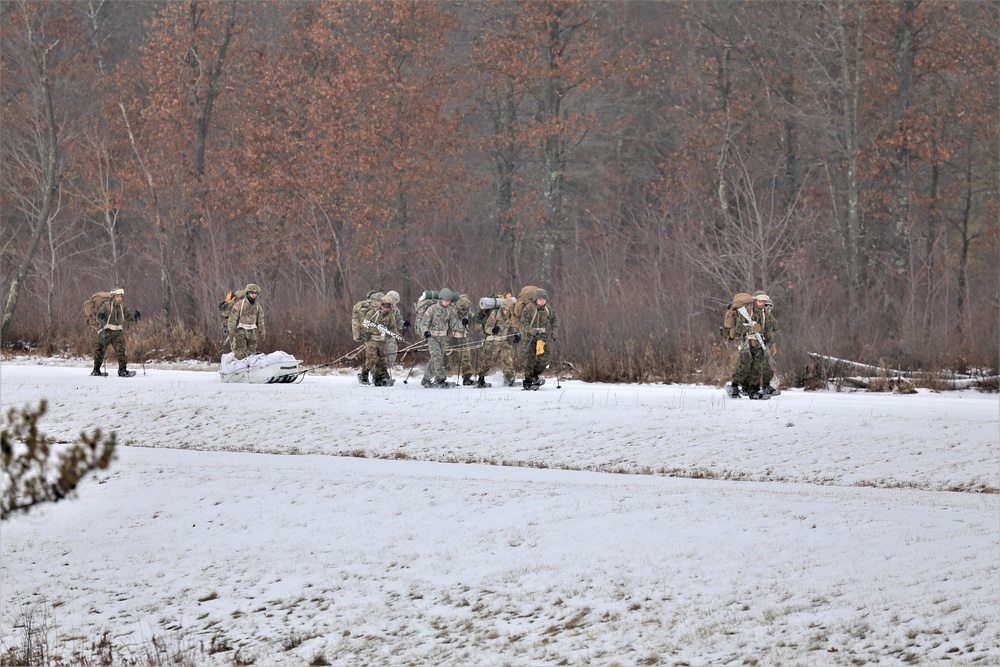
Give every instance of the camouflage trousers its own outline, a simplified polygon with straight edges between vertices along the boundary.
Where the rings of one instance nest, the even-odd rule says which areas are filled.
[[[504,379],[508,381],[513,381],[515,375],[513,366],[514,350],[513,345],[509,339],[503,340],[485,340],[482,350],[479,375],[485,377],[493,367],[494,363],[498,364],[503,372]]]
[[[748,394],[752,394],[769,385],[773,377],[773,372],[769,365],[762,349],[758,346],[752,346],[742,353],[739,366],[733,376],[732,382],[741,385]]]
[[[473,368],[471,358],[471,352],[469,348],[470,340],[467,338],[451,338],[450,345],[456,349],[448,354],[458,357],[458,369],[459,375],[463,378],[470,378],[473,372]]]
[[[444,358],[447,339],[445,336],[432,336],[427,339],[428,349],[430,356],[430,361],[425,369],[423,378],[426,380],[436,380],[440,382],[446,381],[446,372]]]
[[[389,378],[387,350],[386,351],[388,341],[380,341],[370,340],[365,342],[365,361],[362,370],[362,374],[366,376],[369,371],[374,371],[373,381],[377,383]]]
[[[533,336],[527,340],[523,350],[524,370],[524,374],[526,379],[539,376],[549,365],[552,355],[552,348],[553,342],[544,337]],[[541,354],[538,353],[538,342],[543,344]]]
[[[256,330],[251,329],[237,328],[232,334],[232,350],[236,359],[244,359],[257,353],[257,337]]]
[[[118,362],[119,371],[127,371],[126,345],[123,331],[117,330],[109,330],[105,329],[98,333],[95,347],[94,362],[94,370],[99,369],[104,361],[107,347],[110,345],[114,349]]]
[[[385,342],[385,352],[387,360],[386,363],[388,368],[391,370],[395,365],[398,352],[398,342],[396,338],[392,337],[389,337]]]

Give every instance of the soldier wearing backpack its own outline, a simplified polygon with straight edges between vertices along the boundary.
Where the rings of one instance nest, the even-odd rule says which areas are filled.
[[[473,368],[471,358],[471,341],[469,335],[469,326],[475,316],[471,311],[472,301],[466,294],[460,294],[454,305],[462,325],[461,329],[452,334],[451,345],[457,350],[459,362],[458,367],[458,372],[462,379],[462,384],[467,387],[476,383],[472,380]]]
[[[258,284],[248,284],[242,297],[232,303],[226,326],[228,330],[233,352],[236,359],[244,359],[257,353],[258,336],[261,340],[266,336],[264,314],[262,307],[256,302],[261,290]]]
[[[555,340],[559,325],[555,311],[547,303],[547,292],[543,289],[536,289],[530,302],[524,305],[520,315],[519,328],[525,340],[524,354],[524,372],[523,389],[528,390],[536,390],[545,381],[538,377],[548,367],[552,354],[551,345]]]
[[[136,373],[127,369],[126,343],[123,328],[125,322],[138,322],[142,318],[139,309],[133,312],[124,305],[124,289],[116,288],[109,293],[109,297],[101,302],[100,306],[96,310],[96,318],[100,324],[95,348],[94,361],[92,376],[104,376],[108,375],[100,370],[109,344],[114,348],[118,361],[119,368],[118,373],[119,377],[134,377]]]
[[[482,389],[490,385],[484,381],[486,376],[492,368],[495,360],[500,366],[503,372],[504,386],[510,387],[514,385],[515,377],[513,362],[514,354],[514,344],[520,341],[520,334],[517,330],[517,324],[513,319],[512,310],[516,300],[512,297],[501,299],[500,304],[491,310],[482,325],[482,330],[485,335],[478,380],[476,386]]]
[[[404,318],[398,306],[400,300],[400,296],[398,292],[394,290],[387,291],[385,296],[390,298],[392,305],[392,310],[397,327],[397,332],[402,335],[406,329],[410,326],[410,322]],[[398,352],[398,340],[390,336],[386,341],[386,362],[390,371],[395,365]]]
[[[738,397],[739,393],[733,393],[733,388],[738,384],[751,399],[767,399],[776,391],[769,385],[774,375],[767,357],[768,353],[773,357],[776,352],[776,334],[779,324],[771,312],[774,304],[766,293],[754,292],[752,306],[747,309],[752,321],[747,323],[741,316],[735,326],[736,335],[741,339],[740,348],[741,354],[739,367],[733,377],[730,392],[734,397]],[[760,334],[767,349],[763,349],[755,334]]]
[[[417,326],[427,341],[430,360],[425,370],[421,384],[425,387],[445,387],[454,386],[448,383],[444,359],[445,346],[449,337],[464,328],[455,308],[450,303],[456,296],[448,287],[438,291],[438,301],[426,308],[418,317]]]
[[[396,318],[395,307],[391,296],[385,295],[380,300],[379,308],[367,312],[363,321],[362,337],[365,342],[365,361],[359,376],[361,384],[369,385],[368,376],[369,372],[373,372],[372,384],[376,386],[388,386],[392,384],[389,374],[386,349],[388,340],[395,340],[393,334],[400,335],[400,329]]]

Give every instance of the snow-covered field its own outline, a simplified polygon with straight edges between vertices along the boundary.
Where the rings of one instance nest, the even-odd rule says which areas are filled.
[[[41,430],[64,441],[94,427],[116,431],[122,446],[113,467],[84,483],[76,499],[10,518],[0,526],[0,647],[17,646],[27,617],[40,624],[55,655],[89,654],[103,636],[117,655],[184,654],[196,664],[310,665],[735,665],[1000,664],[1000,399],[972,391],[907,395],[788,391],[769,401],[732,400],[719,388],[690,385],[602,385],[552,379],[538,392],[499,388],[423,389],[418,374],[390,388],[361,387],[352,373],[309,374],[300,385],[221,384],[218,373],[148,367],[134,379],[89,377],[87,363],[16,360],[0,366],[3,411],[49,399]]]

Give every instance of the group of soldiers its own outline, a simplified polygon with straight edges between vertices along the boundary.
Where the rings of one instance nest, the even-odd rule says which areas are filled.
[[[730,396],[738,399],[741,395],[741,391],[751,399],[766,399],[778,392],[770,385],[774,375],[773,359],[777,352],[776,341],[778,323],[772,312],[774,305],[770,297],[762,291],[754,292],[749,310],[750,322],[738,317],[735,327],[735,332],[739,341],[740,361],[727,389]]]
[[[559,324],[555,311],[548,303],[548,293],[543,289],[535,289],[520,309],[516,309],[517,300],[511,295],[484,299],[479,310],[474,310],[470,297],[444,288],[417,304],[416,333],[424,339],[430,358],[421,381],[422,387],[447,388],[456,384],[447,380],[445,356],[454,352],[458,360],[458,374],[464,386],[490,387],[485,378],[496,365],[502,369],[505,387],[515,386],[515,346],[524,340],[522,388],[535,390],[545,382],[540,375],[549,365]],[[390,372],[395,363],[399,343],[410,326],[398,307],[399,295],[396,291],[385,292],[371,291],[353,309],[352,324],[355,340],[364,344],[365,359],[358,376],[361,383],[385,386],[393,384]],[[481,346],[478,368],[474,369],[471,350]]]

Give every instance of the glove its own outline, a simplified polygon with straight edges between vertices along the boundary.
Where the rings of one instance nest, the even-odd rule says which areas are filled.
[[[141,320],[141,312],[137,309],[135,312],[134,317],[135,321],[137,322]]]
[[[461,323],[464,325],[462,326],[467,326],[469,321],[469,320],[468,316],[466,316],[462,318]]]
[[[411,325],[410,321],[407,319],[408,320],[404,320],[403,327],[405,329],[410,327]]]
[[[424,333],[424,337],[426,338],[430,338],[431,336],[431,335],[430,331],[425,331]]]
[[[499,334],[500,330],[500,328],[498,324],[491,329],[491,334],[495,335]]]
[[[513,339],[515,344],[519,343],[521,339],[521,334],[519,333],[515,333],[514,335],[514,339]]]
[[[98,314],[98,319],[102,321],[107,321],[108,315],[106,312],[101,312],[99,313]]]

